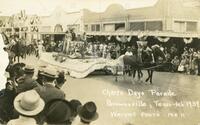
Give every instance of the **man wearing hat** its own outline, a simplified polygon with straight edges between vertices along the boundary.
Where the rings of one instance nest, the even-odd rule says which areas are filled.
[[[21,93],[15,98],[14,103],[14,107],[15,109],[20,115],[18,119],[11,120],[6,124],[9,125],[37,125],[36,120],[33,118],[37,115],[43,110],[45,105],[44,101],[40,98],[39,94],[34,90],[30,90],[23,93]]]
[[[87,125],[92,124],[90,123],[98,119],[98,115],[99,116],[97,112],[97,108],[95,103],[93,102],[88,102],[82,106],[81,105],[78,109],[78,114],[80,118],[80,122],[78,123],[72,124],[75,125]]]
[[[66,101],[68,100],[62,99],[54,99],[52,100],[46,104],[46,106],[44,112],[45,120],[47,124],[53,124],[57,125],[55,124],[64,125],[70,125],[71,123],[70,119],[72,115],[72,111],[71,107],[70,102]]]
[[[46,104],[47,103],[50,101],[54,99],[65,99],[65,93],[57,87],[57,89],[55,86],[55,82],[58,77],[58,72],[55,70],[51,68],[45,68],[40,74],[42,78],[43,83],[42,84],[44,85],[36,87],[35,89],[39,94],[43,100],[44,100]]]
[[[31,78],[33,77],[29,77],[29,76],[26,71],[27,70],[25,70],[21,68],[19,69],[18,70],[15,76],[14,81],[16,85],[16,89],[17,93],[19,93],[27,91],[32,89],[38,86],[39,84],[33,79]]]

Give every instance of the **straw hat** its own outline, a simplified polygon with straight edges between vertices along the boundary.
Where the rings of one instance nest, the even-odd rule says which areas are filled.
[[[16,110],[18,112],[23,115],[28,116],[34,116],[38,114],[43,110],[45,105],[44,101],[40,98],[39,94],[34,90],[29,90],[31,91],[28,91],[21,93],[15,98],[14,103],[14,107]]]
[[[40,73],[41,75],[52,78],[58,78],[58,76],[59,72],[56,70],[49,67],[47,68],[43,68],[43,69]]]
[[[26,65],[24,69],[26,73],[34,73],[34,67],[30,65]]]

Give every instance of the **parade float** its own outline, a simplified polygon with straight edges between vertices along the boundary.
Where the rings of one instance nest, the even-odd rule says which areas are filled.
[[[40,59],[40,62],[45,65],[47,64],[54,67],[56,69],[60,71],[64,71],[70,75],[71,77],[78,78],[84,78],[96,70],[98,70],[106,68],[107,64],[107,60],[103,58],[95,58],[93,57],[85,59],[73,59],[62,55],[59,56],[55,53],[42,53],[42,55]]]
[[[72,77],[77,78],[84,78],[86,77],[93,72],[97,70],[104,70],[108,66],[111,61],[110,59],[107,59],[93,55],[89,55],[84,53],[84,49],[82,48],[78,48],[80,49],[72,50],[74,51],[73,53],[69,52],[69,51],[65,53],[61,52],[60,53],[56,52],[43,52],[39,60],[40,64],[40,66],[44,65],[45,67],[48,63],[48,66],[52,66],[59,71],[63,71],[68,74]],[[74,46],[80,45],[81,46],[85,43],[78,41],[80,42],[78,42],[73,41],[68,43],[70,44],[69,48],[75,48]]]

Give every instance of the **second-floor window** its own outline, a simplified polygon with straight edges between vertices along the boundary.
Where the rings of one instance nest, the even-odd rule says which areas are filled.
[[[196,32],[197,30],[197,22],[186,22],[186,31],[191,32]]]
[[[132,22],[128,25],[130,25],[130,30],[135,31],[146,31],[144,30],[153,31],[162,31],[163,27],[163,25],[162,21],[144,21],[142,22]]]
[[[100,31],[100,24],[92,24],[91,27],[91,31]]]

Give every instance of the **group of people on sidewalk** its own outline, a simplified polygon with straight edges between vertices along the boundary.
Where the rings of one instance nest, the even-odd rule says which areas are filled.
[[[69,100],[65,98],[65,93],[60,89],[66,81],[65,74],[64,72],[59,72],[49,67],[41,68],[36,74],[34,66],[27,65],[23,63],[14,63],[16,64],[11,64],[7,67],[6,71],[10,74],[8,78],[4,89],[0,91],[0,120],[1,124],[14,125],[38,125],[36,124],[45,125],[51,124],[68,125],[85,125],[89,124],[94,121],[98,118],[97,107],[95,103],[91,101],[87,102],[83,105],[80,101],[75,99]]]

